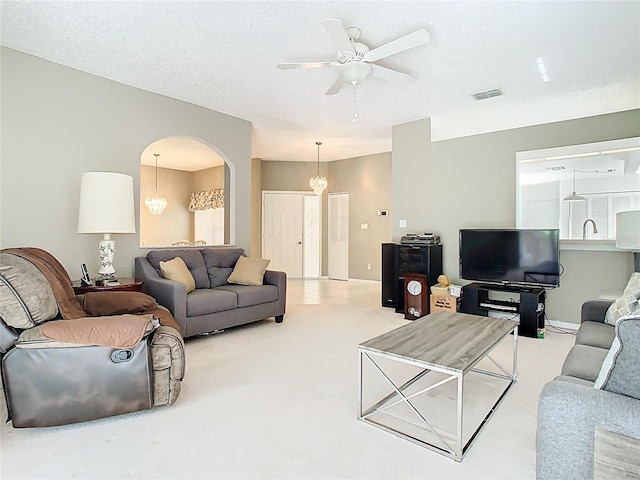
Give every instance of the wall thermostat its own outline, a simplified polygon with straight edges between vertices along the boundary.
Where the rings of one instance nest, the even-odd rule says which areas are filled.
[[[386,216],[388,215],[388,211],[386,210],[378,210],[378,213],[377,211],[378,216]]]

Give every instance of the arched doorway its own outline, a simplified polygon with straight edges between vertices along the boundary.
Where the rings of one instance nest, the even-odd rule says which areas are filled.
[[[140,246],[144,248],[202,244],[210,245],[231,244],[233,237],[233,227],[230,220],[232,208],[233,168],[215,149],[198,140],[183,136],[172,136],[155,141],[146,147],[140,156]],[[157,183],[157,195],[167,198],[167,206],[161,214],[152,214],[145,204],[145,199],[156,194]]]

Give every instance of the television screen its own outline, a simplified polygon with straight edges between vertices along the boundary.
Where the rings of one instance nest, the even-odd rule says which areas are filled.
[[[461,229],[459,234],[460,262],[460,278],[467,280],[507,284],[523,284],[555,287],[559,286],[560,267],[559,260],[559,229]]]

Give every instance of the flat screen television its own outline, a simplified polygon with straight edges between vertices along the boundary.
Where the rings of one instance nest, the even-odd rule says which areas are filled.
[[[559,251],[559,229],[461,229],[459,233],[460,277],[466,280],[504,284],[529,285],[549,287],[558,287],[560,274]]]

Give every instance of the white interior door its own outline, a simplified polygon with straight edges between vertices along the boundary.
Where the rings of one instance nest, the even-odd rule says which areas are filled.
[[[339,280],[348,280],[349,271],[349,193],[328,194],[328,236],[329,240],[328,245],[328,274],[329,278]]]
[[[289,278],[303,278],[303,195],[296,193],[265,193],[263,195],[263,236],[262,257],[271,260],[268,269],[284,271]]]

